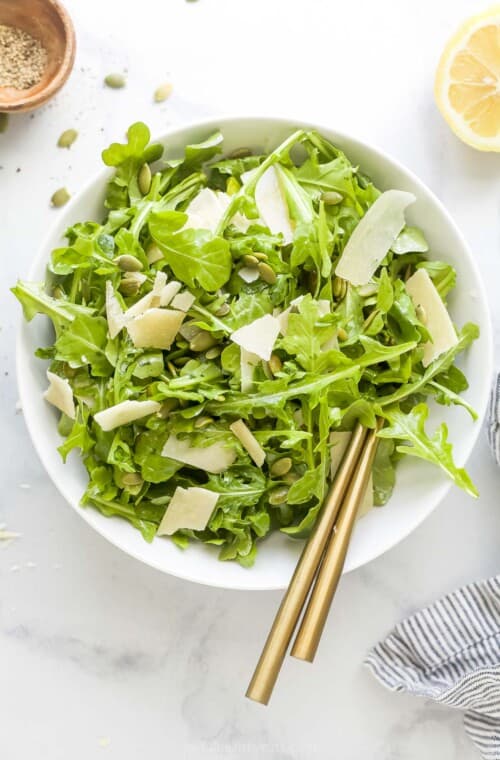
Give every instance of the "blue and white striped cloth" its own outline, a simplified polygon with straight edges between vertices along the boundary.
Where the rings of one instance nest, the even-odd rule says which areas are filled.
[[[444,705],[464,711],[465,730],[486,760],[500,760],[500,576],[486,581],[472,584],[452,593],[400,623],[387,637],[370,651],[365,662],[380,682],[390,690],[404,692],[434,700]]]
[[[379,681],[392,691],[404,692],[434,700],[439,703],[464,711],[464,728],[485,760],[500,760],[500,576],[478,583],[474,583],[452,593],[400,623],[387,637],[370,651],[365,662]],[[487,425],[489,441],[496,461],[500,466],[500,373],[496,378],[492,393]]]
[[[500,466],[500,374],[497,374],[492,392],[488,418],[488,436],[491,448],[497,462]]]

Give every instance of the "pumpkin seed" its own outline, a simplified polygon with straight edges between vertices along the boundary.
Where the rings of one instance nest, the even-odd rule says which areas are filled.
[[[158,416],[164,419],[175,409],[178,407],[178,399],[171,398],[164,401],[158,413],[157,412]]]
[[[359,287],[358,292],[361,297],[366,298],[370,297],[376,294],[378,289],[376,284],[367,284]]]
[[[416,315],[419,321],[424,325],[427,323],[427,314],[423,306],[419,305],[416,308]]]
[[[254,268],[258,266],[259,265],[259,261],[255,256],[246,254],[242,258],[242,260],[245,265]]]
[[[191,351],[198,352],[202,352],[216,345],[217,341],[216,340],[211,333],[201,330],[190,342],[189,347]]]
[[[271,371],[274,376],[282,369],[282,362],[279,356],[273,353],[270,358],[268,363]]]
[[[125,276],[122,279],[119,286],[119,291],[125,296],[132,296],[137,294],[141,286],[141,284],[137,279]]]
[[[65,297],[65,295],[64,291],[60,286],[56,286],[53,291],[53,297],[57,299],[60,299]]]
[[[343,198],[341,194],[336,191],[330,191],[321,193],[321,201],[326,205],[336,205],[342,202]]]
[[[348,339],[348,334],[344,328],[340,327],[339,327],[337,332],[337,336],[340,341],[344,341]]]
[[[163,255],[157,244],[151,243],[146,252],[146,256],[149,264],[152,264],[162,259]]]
[[[208,360],[216,359],[221,353],[222,351],[222,347],[220,346],[214,346],[214,347],[207,350],[205,355]]]
[[[274,506],[279,505],[285,503],[287,498],[289,489],[286,487],[277,488],[270,492],[269,497],[269,503]]]
[[[157,88],[154,93],[154,100],[157,104],[163,102],[168,99],[171,94],[173,90],[173,83],[167,82]]]
[[[276,283],[276,274],[272,268],[266,263],[261,261],[258,265],[258,269],[260,276],[266,283],[271,284]]]
[[[124,485],[133,486],[142,485],[144,481],[139,473],[133,472],[135,473],[127,473],[122,476],[122,481]]]
[[[229,304],[225,303],[219,307],[215,313],[216,316],[221,317],[227,316],[230,312],[230,308]]]
[[[115,259],[115,263],[125,272],[137,272],[143,270],[143,264],[134,256],[127,254],[121,255]]]
[[[137,179],[138,185],[140,191],[143,195],[147,195],[151,187],[152,175],[150,167],[148,163],[144,163],[139,171]]]
[[[284,475],[283,479],[286,484],[290,486],[298,480],[299,480],[300,476],[298,473],[291,471]]]
[[[269,259],[268,258],[267,254],[260,252],[255,252],[254,251],[253,256],[260,261],[266,261]]]
[[[181,367],[188,363],[190,361],[190,357],[186,356],[180,356],[174,360],[175,364],[177,367]]]
[[[203,428],[214,422],[214,419],[208,416],[202,416],[198,418],[197,418],[193,426],[197,429]]]
[[[174,364],[170,361],[167,361],[167,367],[172,375],[173,377],[177,377],[178,375],[177,369]]]
[[[78,136],[77,130],[73,129],[68,129],[63,132],[58,139],[57,146],[63,148],[70,148],[76,140]]]
[[[347,290],[347,282],[342,278],[335,276],[333,282],[333,294],[336,299],[341,300],[345,297]]]
[[[240,185],[234,176],[230,176],[226,183],[226,193],[231,196],[236,194],[240,190]]]
[[[266,378],[269,380],[273,380],[273,375],[269,365],[269,362],[263,360],[261,366]]]
[[[70,195],[67,189],[63,187],[54,192],[51,198],[51,202],[52,206],[58,208],[64,206],[70,199]]]
[[[362,329],[366,331],[373,322],[378,315],[380,313],[378,309],[374,309],[364,321]]]
[[[293,463],[291,457],[285,457],[275,461],[270,469],[272,475],[279,477],[283,476],[289,472],[291,468]]]
[[[244,158],[252,155],[252,153],[251,149],[245,147],[241,147],[236,149],[229,153],[228,158],[233,159]]]
[[[8,127],[9,121],[9,114],[7,113],[0,113],[0,133],[5,133]]]
[[[195,323],[195,321],[190,321],[182,324],[179,330],[179,334],[187,341],[192,341],[197,334],[201,332],[201,328],[198,327]]]
[[[123,74],[114,72],[116,73],[111,73],[106,76],[104,80],[105,85],[113,89],[119,89],[125,87],[126,83],[126,78]]]

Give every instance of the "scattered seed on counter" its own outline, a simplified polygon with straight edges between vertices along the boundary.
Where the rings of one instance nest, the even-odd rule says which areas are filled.
[[[169,98],[172,93],[173,89],[173,84],[168,82],[167,82],[157,88],[154,93],[154,100],[157,104],[163,102]]]
[[[65,148],[69,149],[71,147],[78,137],[78,131],[72,128],[64,131],[60,136],[57,142],[57,146],[61,148]]]
[[[70,195],[67,189],[63,187],[54,192],[51,198],[51,204],[54,208],[58,208],[64,206],[70,199]]]
[[[126,86],[126,78],[124,74],[118,73],[111,73],[106,76],[104,80],[105,85],[110,88],[115,89],[120,89]]]

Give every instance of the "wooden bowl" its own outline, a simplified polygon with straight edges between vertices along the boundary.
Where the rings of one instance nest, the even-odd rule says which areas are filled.
[[[46,103],[59,91],[66,81],[73,67],[76,48],[75,32],[69,15],[57,0],[0,0],[0,24],[16,27],[25,31],[39,40],[47,51],[47,65],[40,81],[30,88],[21,90],[12,87],[0,86],[0,112],[19,112],[33,110]]]

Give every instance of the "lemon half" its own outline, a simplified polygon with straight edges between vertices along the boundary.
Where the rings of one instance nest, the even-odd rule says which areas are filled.
[[[500,151],[500,6],[496,6],[467,20],[450,40],[444,50],[437,69],[435,83],[435,96],[437,104],[443,116],[457,136],[466,143],[481,151]]]

